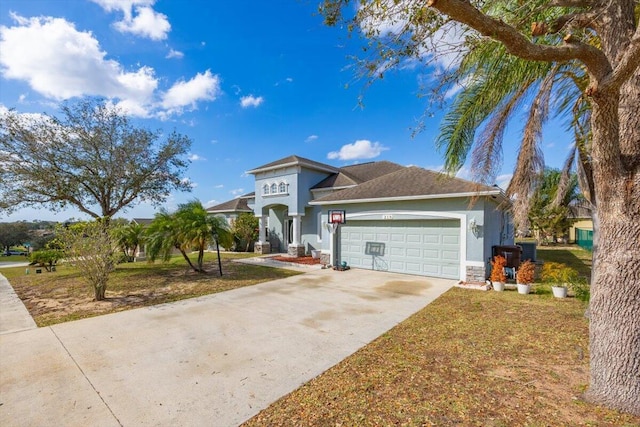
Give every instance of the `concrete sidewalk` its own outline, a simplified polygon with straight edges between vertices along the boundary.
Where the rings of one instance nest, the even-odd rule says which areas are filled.
[[[18,297],[8,281],[1,273],[0,276],[0,334],[10,333],[37,328],[36,324],[21,300]]]
[[[306,274],[199,298],[76,321],[50,327],[0,335],[0,426],[56,425],[61,426],[111,426],[126,425],[190,426],[196,425],[235,426],[248,419],[273,402],[334,365],[426,305],[454,285],[452,281],[354,269],[349,271],[311,270]]]

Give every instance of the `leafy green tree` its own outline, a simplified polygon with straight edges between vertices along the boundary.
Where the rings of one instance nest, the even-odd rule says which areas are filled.
[[[34,251],[30,254],[30,258],[31,265],[37,265],[43,267],[50,272],[53,270],[53,266],[60,260],[64,258],[64,252],[59,249],[42,249]]]
[[[30,237],[27,224],[23,222],[15,222],[11,223],[0,223],[0,246],[4,251],[8,252],[13,245],[21,245],[28,241]]]
[[[118,212],[142,200],[157,204],[163,202],[173,190],[190,191],[190,185],[181,178],[188,164],[185,158],[191,144],[190,138],[173,132],[165,135],[160,131],[152,131],[135,126],[123,112],[101,100],[85,99],[73,104],[63,104],[61,108],[62,118],[46,115],[21,115],[12,110],[0,116],[0,161],[3,183],[0,187],[0,210],[11,211],[26,206],[46,206],[55,212],[71,206],[95,218],[111,218]]]
[[[555,241],[558,236],[565,235],[572,223],[569,213],[569,205],[573,202],[579,199],[577,176],[573,173],[569,179],[568,187],[564,188],[561,185],[563,180],[562,172],[556,169],[546,169],[540,184],[531,198],[529,213],[529,221],[533,230],[538,232],[544,242]]]
[[[133,262],[135,258],[138,249],[143,243],[144,227],[140,224],[132,222],[131,223],[119,224],[114,224],[112,231],[113,236],[125,259],[129,262]]]
[[[483,106],[481,97],[464,96],[477,116],[462,114],[453,121],[470,120],[461,130],[472,132],[487,119],[488,129],[500,132],[501,125],[492,126],[492,117],[477,112],[482,108],[508,118],[518,102],[531,104],[509,193],[514,197],[516,214],[528,211],[526,204],[541,177],[540,130],[550,109],[559,110],[563,107],[551,102],[551,95],[560,93],[562,86],[553,86],[559,76],[566,75],[565,85],[580,94],[573,102],[571,127],[576,135],[578,173],[584,195],[594,208],[594,242],[590,314],[590,385],[586,395],[589,400],[640,415],[640,378],[637,374],[640,357],[640,253],[637,249],[640,232],[640,116],[637,112],[640,101],[640,4],[633,0],[584,1],[580,0],[489,1],[431,0],[424,2],[385,0],[375,2],[340,0],[325,0],[320,8],[329,26],[344,22],[348,28],[362,31],[370,41],[364,71],[373,79],[408,61],[429,66],[442,52],[434,52],[434,40],[459,41],[445,53],[463,55],[484,47],[487,39],[504,51],[504,55],[495,55],[496,66],[485,78],[499,78],[511,83],[500,84],[504,95],[493,97]],[[444,140],[448,165],[454,169],[464,163],[469,149]],[[478,170],[492,171],[502,147],[484,144],[479,157],[488,162]],[[477,66],[461,84],[473,86],[483,72]],[[519,85],[532,88],[529,94],[518,95]],[[506,65],[515,58],[524,61],[514,69]],[[513,72],[531,72],[532,78],[513,76]],[[473,134],[459,141],[478,141]],[[356,2],[355,15],[348,5]],[[461,29],[461,34],[451,36],[455,29]],[[504,73],[494,74],[504,65]],[[544,68],[535,71],[536,64]]]
[[[252,213],[241,213],[235,220],[232,225],[232,231],[234,238],[238,243],[238,245],[244,244],[244,251],[248,253],[251,243],[257,240],[259,231],[258,229],[259,225],[258,219]]]
[[[154,261],[159,258],[165,261],[169,260],[174,249],[179,251],[190,267],[196,272],[205,273],[204,266],[204,252],[214,241],[214,231],[222,247],[232,243],[232,236],[224,220],[209,215],[200,201],[195,200],[178,206],[177,211],[172,214],[162,211],[156,215],[146,231],[147,251],[150,261]],[[198,255],[196,263],[192,262],[187,253],[192,250],[197,251]]]
[[[64,244],[65,260],[72,265],[78,268],[79,272],[93,289],[96,301],[104,300],[110,273],[114,270],[117,263],[118,255],[114,249],[116,246],[111,236],[108,221],[81,222],[67,226],[59,226],[57,232],[58,238]]]

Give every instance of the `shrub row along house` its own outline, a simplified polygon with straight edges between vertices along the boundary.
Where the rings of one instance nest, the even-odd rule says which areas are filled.
[[[318,250],[327,263],[345,262],[353,267],[463,280],[484,280],[493,245],[513,244],[514,230],[508,202],[499,187],[485,186],[413,166],[407,167],[387,161],[364,163],[339,168],[294,155],[263,165],[247,172],[255,176],[255,191],[208,209],[211,214],[223,216],[230,222],[243,212],[251,212],[259,219],[260,229],[255,251],[261,253],[287,253],[293,256],[301,256]],[[345,211],[346,222],[333,231],[328,214],[333,210]]]

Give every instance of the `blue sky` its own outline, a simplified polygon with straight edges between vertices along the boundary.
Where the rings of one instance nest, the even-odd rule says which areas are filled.
[[[141,126],[186,134],[194,141],[190,153],[192,162],[185,176],[194,184],[192,193],[174,193],[164,206],[171,211],[183,202],[196,197],[209,207],[253,190],[253,178],[244,171],[292,154],[338,166],[381,159],[438,170],[444,160],[433,145],[443,111],[438,111],[425,121],[425,130],[412,138],[412,129],[429,103],[418,96],[419,82],[429,81],[433,69],[409,67],[390,73],[363,92],[364,81],[357,79],[351,55],[359,55],[365,42],[357,36],[349,37],[346,28],[327,28],[317,13],[318,1],[292,0],[257,1],[163,0],[3,0],[0,4],[0,109],[15,108],[18,112],[55,114],[60,101],[87,95],[106,97],[128,110]],[[546,160],[552,166],[561,167],[570,139],[556,126],[545,134]],[[45,210],[23,209],[10,216],[0,214],[0,221],[21,220],[65,220],[71,217],[86,218],[73,209],[57,214]],[[497,181],[503,186],[508,182],[516,152],[518,129],[509,129],[503,171]],[[118,215],[127,218],[153,216],[154,207],[142,204]],[[358,106],[358,96],[364,95],[364,108]]]

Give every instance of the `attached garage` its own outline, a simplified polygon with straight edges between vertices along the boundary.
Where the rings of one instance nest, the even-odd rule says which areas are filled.
[[[351,266],[361,268],[445,278],[456,279],[460,278],[460,264],[461,236],[459,220],[373,220],[350,221],[340,227],[339,237],[340,241],[339,256]]]

